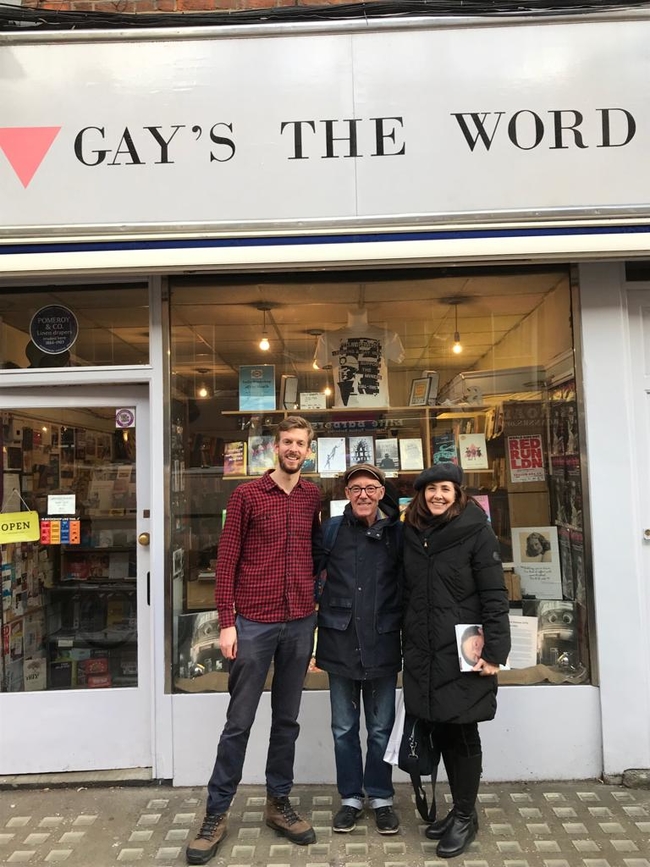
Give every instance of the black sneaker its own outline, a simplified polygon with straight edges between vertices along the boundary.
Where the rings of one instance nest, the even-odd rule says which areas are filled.
[[[333,831],[339,833],[348,833],[354,830],[356,826],[356,821],[363,811],[350,805],[343,805],[336,814],[333,821]]]
[[[376,826],[380,834],[388,835],[397,833],[399,829],[399,818],[391,805],[380,807],[375,809]]]

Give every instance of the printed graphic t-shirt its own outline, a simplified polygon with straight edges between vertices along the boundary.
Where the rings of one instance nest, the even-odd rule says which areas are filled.
[[[390,407],[389,398],[387,361],[401,363],[404,357],[404,349],[398,334],[372,325],[360,328],[348,327],[336,331],[324,333],[319,337],[314,358],[320,368],[332,366],[334,375],[335,397],[335,407]]]

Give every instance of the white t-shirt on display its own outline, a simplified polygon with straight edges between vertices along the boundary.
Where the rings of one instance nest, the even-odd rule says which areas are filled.
[[[363,324],[346,327],[332,332],[326,332],[319,336],[314,359],[320,368],[333,367],[335,395],[334,407],[389,407],[388,371],[387,362],[401,363],[404,357],[404,350],[399,334],[378,327]]]

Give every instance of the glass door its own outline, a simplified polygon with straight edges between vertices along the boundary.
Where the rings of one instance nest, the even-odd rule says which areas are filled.
[[[0,547],[2,583],[2,622],[0,718],[20,725],[2,725],[0,773],[35,773],[62,770],[143,767],[152,765],[148,530],[149,520],[149,436],[147,392],[135,386],[113,387],[7,390],[2,397],[2,456]]]

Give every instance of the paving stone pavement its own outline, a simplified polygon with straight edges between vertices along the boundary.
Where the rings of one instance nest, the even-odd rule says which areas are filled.
[[[650,791],[623,788],[590,781],[578,782],[483,784],[479,798],[480,835],[464,855],[446,862],[436,857],[436,842],[424,838],[424,825],[416,813],[410,785],[398,784],[395,805],[403,821],[399,833],[391,837],[377,834],[372,813],[367,810],[351,834],[332,834],[331,821],[340,803],[334,786],[297,785],[291,798],[300,813],[310,818],[316,830],[317,842],[307,847],[294,846],[263,824],[264,787],[242,785],[231,807],[228,836],[210,864],[214,867],[442,867],[443,863],[461,867],[650,867]],[[203,788],[140,787],[21,789],[0,790],[0,863],[76,867],[110,867],[130,862],[144,862],[160,867],[185,864],[185,844],[194,837],[204,815],[204,792]],[[449,802],[447,786],[439,788],[439,807],[442,795]]]

